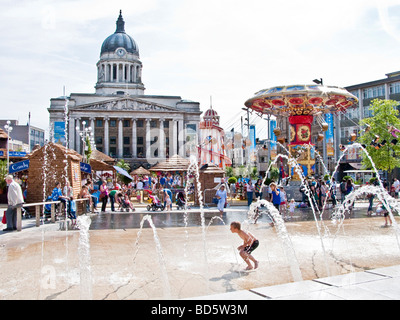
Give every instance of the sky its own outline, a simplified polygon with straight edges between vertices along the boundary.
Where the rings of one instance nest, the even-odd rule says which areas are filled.
[[[280,85],[309,84],[315,79],[323,79],[324,84],[342,87],[385,78],[385,74],[400,70],[400,0],[289,0],[281,1],[259,0],[148,0],[144,1],[132,0],[0,0],[0,67],[1,119],[17,119],[22,124],[26,123],[31,112],[31,125],[48,130],[50,99],[66,94],[77,93],[94,93],[97,76],[96,64],[100,57],[100,49],[104,40],[115,31],[117,18],[121,9],[125,24],[125,31],[138,43],[143,68],[142,79],[148,95],[177,95],[185,99],[199,102],[201,111],[205,112],[211,104],[220,116],[220,124],[227,130],[240,130],[240,118],[245,116],[244,103],[259,90]],[[258,138],[266,137],[266,121],[254,115],[249,118],[256,125]]]

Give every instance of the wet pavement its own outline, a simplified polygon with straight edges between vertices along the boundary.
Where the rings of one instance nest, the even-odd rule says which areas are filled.
[[[153,213],[138,207],[135,213],[112,213],[92,214],[87,248],[80,243],[86,237],[82,230],[60,230],[60,222],[34,227],[34,219],[24,219],[22,232],[0,233],[0,294],[3,299],[74,299],[85,298],[102,300],[123,299],[187,299],[199,297],[205,298],[228,294],[220,297],[262,298],[285,297],[306,291],[302,285],[312,289],[311,298],[325,297],[327,287],[339,276],[350,275],[351,279],[377,280],[369,275],[355,276],[360,273],[372,273],[376,269],[400,265],[400,248],[397,227],[383,227],[384,217],[366,217],[366,204],[361,203],[356,206],[355,219],[349,219],[338,225],[329,220],[316,222],[305,209],[296,210],[294,219],[284,224],[287,234],[283,235],[277,227],[270,227],[268,215],[263,215],[257,224],[246,224],[247,207],[229,207],[222,218],[224,222],[212,217],[220,215],[214,208],[204,209],[206,229],[201,228],[200,211],[192,207],[185,222],[183,211]],[[260,240],[260,246],[252,253],[259,262],[259,268],[250,272],[243,270],[246,266],[236,248],[243,243],[237,235],[231,233],[228,224],[237,219]],[[151,216],[155,226],[153,231],[145,221],[143,230],[139,229],[141,219],[148,214]],[[315,282],[323,278],[324,286],[317,290]],[[381,294],[392,299],[394,294]],[[381,277],[385,284],[391,279]],[[352,290],[356,297],[359,290]],[[369,284],[363,282],[364,289]]]

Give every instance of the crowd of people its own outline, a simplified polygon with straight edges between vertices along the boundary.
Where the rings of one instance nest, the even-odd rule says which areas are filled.
[[[290,220],[293,216],[296,207],[312,207],[321,211],[329,200],[334,208],[338,202],[342,203],[348,195],[357,189],[351,178],[345,178],[339,184],[333,177],[328,181],[311,177],[302,182],[299,190],[302,195],[301,204],[296,203],[294,199],[288,199],[285,186],[279,185],[273,181],[268,185],[263,185],[262,179],[258,179],[254,184],[250,179],[243,179],[239,182],[228,185],[222,183],[215,196],[218,209],[222,214],[227,205],[228,191],[232,198],[238,197],[246,199],[249,207],[254,200],[263,199],[270,201],[283,217]],[[128,184],[114,182],[110,179],[100,179],[94,183],[89,175],[82,180],[82,186],[77,199],[87,199],[84,211],[97,213],[105,211],[109,203],[112,211],[136,211],[132,199],[136,196],[138,203],[143,203],[145,191],[149,194],[159,195],[164,209],[171,210],[174,197],[170,187],[181,187],[182,181],[179,175],[161,175],[154,177],[148,176],[134,180]],[[74,197],[74,193],[69,181],[65,181],[63,188],[60,182],[56,182],[51,194],[48,199],[61,202],[65,211],[71,219],[73,228],[77,228],[76,223],[77,205]],[[19,191],[22,187],[9,175],[6,179],[11,194],[9,202],[12,202],[3,218],[3,223],[7,223],[6,231],[16,230],[16,219],[15,212],[19,204],[24,202],[26,195],[22,195],[22,199],[19,199]],[[385,218],[385,225],[392,224],[387,208],[387,204],[381,201],[376,206],[376,214],[373,210],[376,194],[370,193],[365,196],[369,203],[367,215],[382,214]],[[399,198],[400,192],[400,181],[395,177],[390,184],[383,178],[382,185],[392,197]],[[351,203],[348,207],[351,214],[354,203]],[[378,186],[378,179],[371,183]]]
[[[295,199],[288,199],[284,184],[279,185],[273,181],[268,185],[263,186],[260,178],[255,184],[249,179],[243,179],[239,182],[233,183],[230,186],[231,197],[235,200],[238,196],[241,200],[246,199],[249,207],[253,201],[259,199],[265,199],[271,202],[284,218],[290,220],[293,216],[296,207],[305,208],[311,207],[321,212],[330,202],[332,208],[336,207],[338,203],[342,204],[347,196],[356,190],[356,186],[351,178],[346,177],[339,183],[333,178],[327,181],[320,179],[316,179],[313,177],[308,177],[301,185],[299,189],[302,197],[301,203],[296,203]],[[400,195],[400,181],[395,177],[390,184],[384,178],[382,181],[383,186],[391,196],[397,199]],[[376,214],[382,214],[385,218],[385,225],[391,225],[392,223],[385,204],[380,201],[376,206]],[[376,194],[366,194],[366,198],[370,202],[367,213],[369,216],[373,214],[373,201]],[[346,207],[352,215],[354,205],[354,201]],[[372,183],[376,186],[379,183],[377,179]],[[367,181],[366,185],[371,184]]]

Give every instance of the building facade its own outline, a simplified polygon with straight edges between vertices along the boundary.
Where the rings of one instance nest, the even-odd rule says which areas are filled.
[[[362,119],[371,117],[372,115],[370,108],[373,100],[376,99],[383,99],[399,101],[400,106],[400,71],[386,74],[386,78],[353,85],[345,88],[359,99],[359,104],[352,108],[349,108],[345,114],[340,115],[338,121],[339,125],[337,126],[340,132],[336,132],[338,137],[338,144],[349,145],[349,138],[351,134],[360,135],[360,130],[359,121]],[[344,156],[346,157],[342,161],[341,170],[361,169],[361,150],[358,153]]]
[[[226,155],[225,146],[226,148],[225,134],[224,130],[220,126],[220,118],[215,110],[211,106],[205,113],[203,119],[199,125],[200,130],[199,131],[200,143],[198,147],[198,152],[199,166],[212,163],[221,168],[225,169],[226,166],[231,166],[232,164],[231,159]]]
[[[112,157],[123,159],[130,164],[133,169],[141,165],[148,167],[178,153],[182,157],[188,157],[193,149],[186,144],[188,135],[197,137],[201,112],[199,103],[183,99],[179,96],[146,95],[142,77],[143,66],[139,54],[139,49],[134,39],[125,32],[125,23],[120,12],[116,25],[116,32],[105,39],[101,47],[100,58],[97,64],[97,82],[95,86],[95,93],[72,93],[67,97],[52,98],[49,109],[50,119],[50,126],[53,130],[52,139],[54,141],[65,133],[61,140],[71,148],[82,154],[85,142],[80,134],[90,127],[95,146],[98,150]],[[192,144],[198,142],[191,139]]]
[[[15,151],[20,150],[29,153],[33,150],[34,146],[37,145],[43,146],[45,143],[45,130],[31,125],[29,123],[24,125],[20,124],[18,120],[10,120],[12,128],[13,128],[10,134],[11,141],[10,145],[10,149]],[[0,126],[3,130],[8,120],[0,120]]]

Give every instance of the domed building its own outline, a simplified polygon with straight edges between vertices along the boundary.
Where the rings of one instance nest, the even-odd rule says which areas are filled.
[[[146,95],[142,77],[143,64],[140,60],[139,47],[133,38],[126,33],[124,20],[120,11],[116,24],[116,31],[105,39],[101,47],[99,60],[97,64],[97,82],[95,86],[95,93],[72,93],[67,97],[52,98],[48,109],[50,116],[50,128],[52,128],[52,142],[68,140],[68,147],[82,154],[85,142],[80,133],[90,126],[97,150],[115,158],[123,159],[130,164],[133,169],[141,165],[147,167],[179,153],[183,158],[188,156],[186,143],[188,135],[197,136],[201,112],[199,103],[184,99],[179,96],[153,95]]]
[[[221,168],[225,169],[226,166],[231,166],[232,162],[226,155],[225,146],[225,135],[224,130],[220,126],[219,120],[220,118],[215,110],[211,107],[205,113],[203,117],[203,121],[200,122],[199,127],[199,131],[200,143],[198,147],[198,153],[199,165],[200,167],[206,164],[210,164],[211,163]]]

